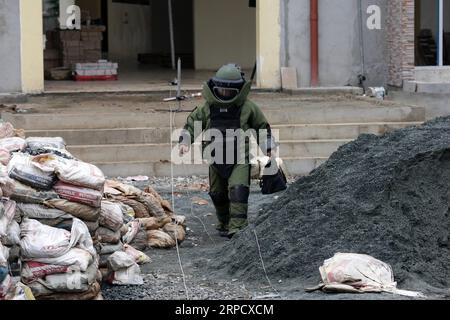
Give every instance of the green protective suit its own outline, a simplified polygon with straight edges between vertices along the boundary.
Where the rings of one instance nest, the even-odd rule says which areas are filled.
[[[210,195],[215,206],[219,224],[217,229],[222,232],[229,232],[229,236],[231,236],[248,225],[247,215],[248,213],[248,201],[250,192],[251,174],[251,166],[248,162],[248,156],[249,148],[247,143],[245,150],[247,162],[244,164],[237,164],[228,166],[228,173],[224,173],[221,166],[211,165],[209,170],[210,188]],[[207,102],[202,106],[196,109],[189,115],[180,142],[193,144],[197,137],[194,134],[194,122],[201,122],[203,131],[211,128],[211,112],[212,108],[240,108],[240,128],[244,130],[253,129],[258,133],[257,138],[259,144],[259,129],[267,130],[269,140],[271,140],[271,133],[270,126],[264,115],[258,106],[254,103],[247,99],[250,92],[251,86],[251,82],[246,82],[239,94],[233,100],[225,102],[218,100],[212,91],[210,85],[206,83],[203,90],[203,96]],[[262,151],[269,151],[272,147],[265,147]],[[208,143],[202,143],[205,149]]]

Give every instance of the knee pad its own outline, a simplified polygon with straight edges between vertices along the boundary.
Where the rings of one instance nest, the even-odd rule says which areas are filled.
[[[215,206],[224,206],[228,204],[229,202],[228,194],[227,193],[219,192],[210,192],[209,194]]]
[[[250,194],[250,188],[242,185],[238,185],[240,186],[235,186],[230,189],[230,201],[233,203],[248,204],[248,202]]]

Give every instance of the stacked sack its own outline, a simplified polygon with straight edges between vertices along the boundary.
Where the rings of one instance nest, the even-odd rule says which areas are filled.
[[[22,282],[26,284],[38,299],[93,299],[99,297],[101,276],[98,270],[98,257],[93,245],[91,235],[95,233],[99,226],[100,210],[105,179],[103,173],[96,167],[75,159],[65,148],[65,144],[63,138],[28,138],[20,149],[12,151],[7,167],[8,176],[14,180],[14,188],[10,196],[16,202],[15,221],[20,224],[21,272]]]
[[[148,187],[143,191],[135,187],[121,183],[117,181],[108,180],[105,185],[105,196],[113,201],[120,204],[124,211],[123,212],[125,216],[131,216],[135,218],[127,224],[124,231],[123,242],[139,250],[144,250],[147,248],[174,248],[176,244],[184,241],[186,235],[185,224],[185,217],[174,215],[173,211],[169,202],[165,200],[152,188]]]

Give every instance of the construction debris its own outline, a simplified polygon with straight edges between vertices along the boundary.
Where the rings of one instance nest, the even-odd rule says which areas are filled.
[[[370,255],[391,265],[399,285],[421,282],[436,288],[448,288],[450,284],[450,269],[447,262],[450,251],[450,221],[449,217],[450,195],[448,186],[450,179],[450,117],[433,120],[423,125],[395,131],[382,136],[363,134],[355,141],[341,147],[327,162],[307,176],[299,179],[274,203],[264,208],[257,220],[251,222],[251,226],[240,234],[224,248],[220,248],[212,259],[211,266],[223,273],[224,267],[234,277],[253,279],[261,278],[263,272],[254,233],[254,229],[259,236],[262,257],[269,277],[275,281],[281,279],[297,279],[303,283],[317,283],[317,269],[324,261],[338,252],[350,252]]]
[[[23,138],[20,130],[15,130],[10,123],[1,123],[0,128],[0,187],[2,199],[0,205],[0,299],[31,300],[35,298],[49,300],[101,300],[101,281],[116,285],[143,285],[139,265],[151,262],[149,257],[141,251],[150,247],[171,248],[176,246],[176,241],[183,242],[185,235],[185,218],[174,215],[171,205],[149,186],[143,191],[130,185],[106,179],[101,171],[93,165],[78,160],[65,149],[66,145],[62,138]],[[14,269],[15,264],[23,267]],[[153,230],[157,235],[150,234]]]

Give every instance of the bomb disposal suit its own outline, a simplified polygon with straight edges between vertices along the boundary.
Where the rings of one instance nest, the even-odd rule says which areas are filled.
[[[203,95],[207,103],[196,109],[188,116],[187,123],[180,138],[180,151],[196,141],[195,130],[195,123],[200,124],[204,133],[203,144],[204,157],[210,162],[209,174],[210,186],[210,195],[216,210],[219,223],[217,228],[221,235],[230,238],[240,230],[247,226],[248,203],[250,192],[251,174],[249,132],[254,132],[259,146],[264,153],[269,154],[275,147],[270,127],[260,108],[254,103],[247,99],[251,89],[251,82],[246,81],[239,68],[235,65],[229,64],[221,68],[214,77],[204,84]]]

